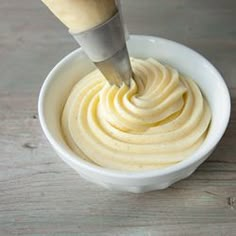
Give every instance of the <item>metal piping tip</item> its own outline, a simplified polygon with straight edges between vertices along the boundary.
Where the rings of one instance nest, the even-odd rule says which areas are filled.
[[[132,75],[132,70],[128,52],[127,50],[126,43],[123,26],[121,23],[119,12],[116,13],[116,14],[104,23],[97,26],[88,30],[83,32],[77,33],[70,32],[83,49],[88,56],[95,65],[101,72],[105,77],[111,85],[116,85],[120,87],[124,82],[128,86],[130,86],[130,82]]]
[[[126,46],[124,48],[116,53],[116,54],[104,61],[99,62],[95,62],[96,67],[99,69],[111,85],[116,85],[120,87],[124,82],[129,88],[130,84],[130,80],[132,77],[132,73],[131,66]]]

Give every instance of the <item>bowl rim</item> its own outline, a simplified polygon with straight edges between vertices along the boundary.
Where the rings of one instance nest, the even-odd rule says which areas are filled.
[[[55,78],[54,76],[61,67],[72,58],[83,50],[79,48],[73,51],[60,60],[49,73],[46,78],[40,90],[38,102],[38,108],[39,120],[44,133],[50,143],[54,148],[58,154],[62,156],[73,164],[94,173],[112,178],[126,178],[133,179],[150,178],[158,176],[162,176],[167,175],[171,173],[176,172],[189,167],[200,160],[208,154],[215,147],[222,137],[228,125],[230,117],[231,107],[230,94],[226,84],[223,78],[217,69],[204,57],[200,54],[194,50],[184,45],[174,41],[167,39],[159,37],[148,35],[130,35],[130,39],[141,39],[150,41],[157,40],[164,43],[168,43],[181,48],[189,51],[194,54],[206,63],[207,63],[211,70],[216,74],[219,79],[220,85],[224,91],[225,97],[225,101],[226,107],[224,107],[225,111],[222,115],[222,124],[219,128],[217,133],[211,137],[209,144],[206,146],[201,146],[188,158],[178,163],[162,169],[157,169],[138,171],[122,171],[110,169],[103,167],[87,162],[71,151],[70,153],[60,145],[53,137],[49,131],[44,115],[45,96],[49,87],[51,82]]]

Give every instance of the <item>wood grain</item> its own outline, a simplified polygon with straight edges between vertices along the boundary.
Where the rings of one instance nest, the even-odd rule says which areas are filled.
[[[200,52],[216,65],[223,75],[230,89],[232,97],[232,114],[229,126],[220,144],[212,156],[190,177],[165,190],[142,194],[117,193],[106,190],[83,180],[70,168],[59,159],[48,144],[40,128],[37,113],[37,99],[40,87],[48,71],[66,54],[76,48],[76,44],[67,33],[65,29],[38,0],[12,0],[0,2],[0,70],[1,74],[0,87],[0,235],[124,235],[236,235],[236,84],[236,24],[236,0],[174,0],[127,0],[122,2],[126,22],[131,33],[148,34],[156,35],[176,40],[189,46]]]

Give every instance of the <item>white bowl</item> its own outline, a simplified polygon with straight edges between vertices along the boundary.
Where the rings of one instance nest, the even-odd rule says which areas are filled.
[[[145,36],[131,36],[127,44],[131,57],[145,58],[152,57],[169,64],[176,68],[182,73],[189,76],[197,82],[208,101],[210,105],[212,113],[212,119],[210,128],[207,136],[204,142],[197,151],[185,160],[177,164],[163,169],[151,170],[139,172],[124,172],[112,170],[100,167],[85,161],[75,154],[68,146],[63,138],[60,126],[60,118],[63,107],[71,89],[76,82],[94,68],[80,48],[71,53],[59,62],[52,70],[47,77],[41,89],[38,106],[39,117],[42,128],[47,138],[57,153],[65,162],[79,173],[84,178],[90,181],[106,187],[112,189],[131,192],[143,192],[167,188],[167,187],[176,182],[191,175],[202,162],[211,154],[223,135],[227,126],[230,115],[230,97],[229,92],[223,79],[217,70],[203,57],[194,51],[178,43],[157,37]]]

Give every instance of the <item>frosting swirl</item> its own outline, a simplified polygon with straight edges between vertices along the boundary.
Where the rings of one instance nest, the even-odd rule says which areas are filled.
[[[208,127],[211,119],[211,113],[207,102],[202,95],[200,90],[194,81],[179,74],[178,71],[153,59],[142,60],[131,58],[132,67],[135,75],[135,81],[131,80],[131,86],[129,89],[125,84],[120,88],[109,85],[98,69],[92,72],[80,80],[73,88],[66,102],[62,115],[62,128],[66,141],[73,151],[87,160],[107,168],[132,171],[149,169],[162,168],[174,164],[183,160],[196,150],[201,144],[206,136]]]

